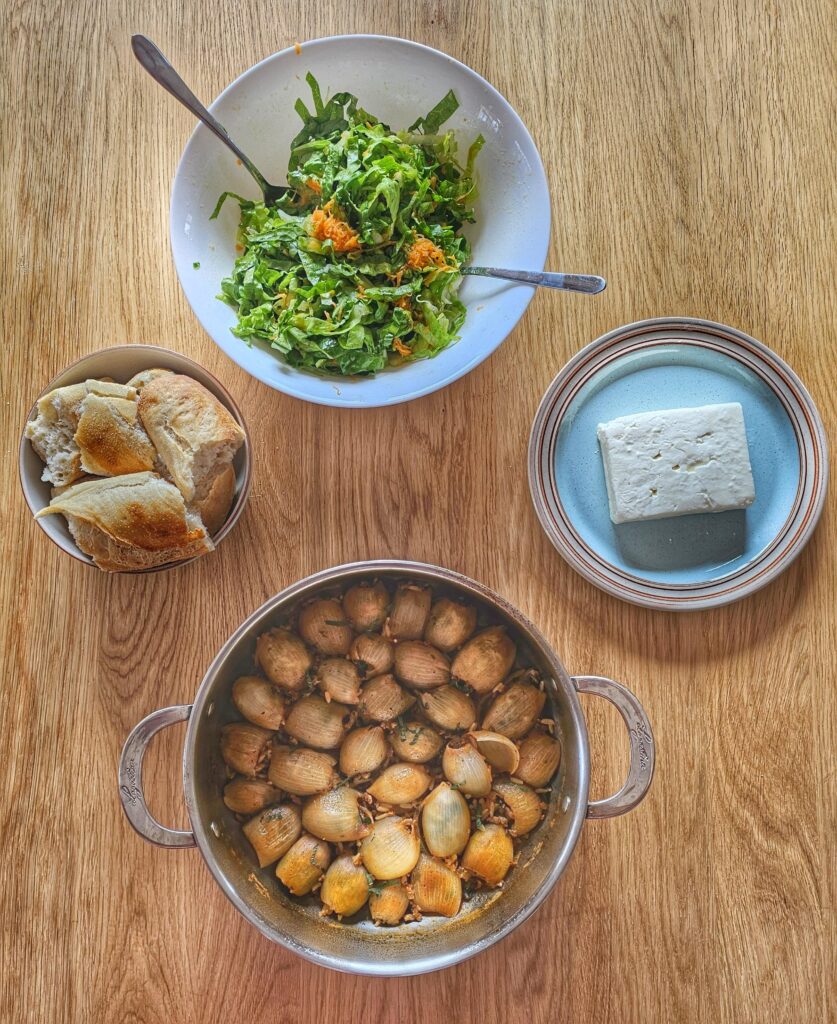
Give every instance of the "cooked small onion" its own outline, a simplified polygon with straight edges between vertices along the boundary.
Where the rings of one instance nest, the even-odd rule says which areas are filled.
[[[396,590],[390,615],[386,622],[384,631],[387,636],[404,640],[416,640],[422,637],[428,619],[432,598],[430,589],[412,584],[401,584]]]
[[[360,794],[351,788],[341,786],[321,795],[312,797],[305,803],[302,813],[302,823],[306,830],[319,838],[328,842],[352,842],[362,838],[369,833],[368,816],[361,813]]]
[[[549,699],[524,647],[518,667],[515,626],[476,626],[480,611],[466,593],[441,596],[433,582],[365,579],[338,593],[333,587],[298,604],[290,626],[276,626],[256,638],[256,672],[239,677],[231,688],[232,702],[243,721],[222,726],[220,748],[227,767],[223,800],[240,822],[262,868],[269,865],[291,898],[319,892],[324,914],[356,915],[368,901],[374,924],[395,926],[426,913],[454,917],[462,907],[463,879],[480,879],[479,885],[501,886],[514,860],[516,838],[534,835],[548,805],[540,797],[560,766],[561,746],[540,720]]]
[[[506,690],[497,696],[484,716],[482,724],[482,729],[500,733],[513,740],[522,738],[533,726],[537,720],[545,703],[545,694],[538,688],[528,683],[514,683]]]
[[[514,773],[515,777],[535,788],[544,787],[550,782],[560,764],[561,754],[560,743],[544,731],[536,730],[525,737],[519,745],[520,757],[518,767]]]
[[[476,744],[477,748],[489,764],[499,772],[513,774],[519,762],[519,751],[514,742],[501,734],[483,730],[478,730],[468,734],[468,738],[472,739]]]
[[[328,754],[302,747],[277,746],[272,751],[268,777],[273,784],[290,794],[298,796],[309,796],[326,792],[337,784],[339,778],[334,768],[335,759]]]
[[[451,667],[452,676],[470,685],[479,694],[488,693],[504,679],[513,665],[516,655],[516,646],[502,626],[495,626],[484,630],[467,642],[457,655]]]
[[[452,685],[447,685],[419,694],[419,700],[426,715],[433,724],[446,731],[457,731],[471,728],[476,720],[476,711],[473,702],[469,696]]]
[[[504,828],[495,824],[487,824],[481,829],[477,829],[471,837],[462,857],[462,867],[477,875],[490,885],[495,886],[504,879],[513,861],[514,853],[512,840]]]
[[[351,713],[350,708],[335,701],[327,702],[320,696],[312,694],[301,698],[290,707],[285,725],[285,731],[299,742],[318,749],[328,750],[338,747],[347,730]]]
[[[357,632],[366,632],[379,630],[385,622],[389,606],[389,594],[383,583],[377,582],[373,584],[358,584],[350,588],[343,597],[342,604],[345,617]]]
[[[281,800],[282,792],[266,780],[262,779],[238,777],[225,785],[223,798],[226,806],[236,814],[252,815]]]
[[[425,763],[431,760],[440,752],[443,743],[442,739],[437,732],[428,726],[413,719],[389,734],[389,742],[396,755],[403,761],[415,763]]]
[[[383,763],[389,754],[389,746],[383,730],[380,726],[369,726],[353,730],[347,735],[340,748],[339,759],[340,772],[349,777],[369,773],[377,770]]]
[[[432,781],[431,777],[422,765],[411,763],[395,763],[384,770],[367,790],[377,802],[397,806],[403,806],[415,803],[429,788]]]
[[[442,759],[442,769],[447,780],[466,796],[481,797],[487,796],[491,790],[492,776],[491,769],[475,745],[466,738],[454,738],[446,746]]]
[[[356,704],[360,698],[360,675],[355,665],[345,658],[328,658],[321,662],[316,672],[316,681],[319,689],[333,699],[346,704]]]
[[[328,844],[310,835],[303,834],[283,856],[276,867],[276,876],[286,887],[292,895],[302,896],[311,892],[320,881],[332,858],[331,849]]]
[[[266,729],[275,730],[279,729],[283,723],[285,714],[285,704],[275,686],[258,676],[241,676],[234,682],[232,690],[232,701],[239,712],[249,721]]]
[[[365,867],[373,877],[379,880],[391,880],[403,877],[409,874],[415,866],[420,852],[420,843],[415,824],[412,820],[393,815],[375,820],[370,832],[362,841],[360,847],[361,858]]]
[[[386,722],[393,721],[415,703],[415,698],[401,687],[390,673],[373,678],[361,688],[361,712],[366,719],[379,722]]]
[[[441,598],[432,605],[424,635],[426,641],[443,651],[450,652],[465,643],[476,628],[477,618],[476,607],[464,605],[446,598]]]
[[[355,638],[350,650],[350,656],[363,678],[370,678],[390,671],[394,663],[394,650],[392,642],[379,634],[361,634]]]
[[[537,793],[527,785],[509,780],[499,780],[494,783],[493,788],[506,806],[511,814],[513,822],[509,830],[512,836],[521,836],[527,834],[539,823],[543,816],[543,805]]]
[[[325,909],[340,917],[355,914],[366,904],[369,894],[369,886],[366,870],[361,866],[355,864],[351,856],[343,855],[332,862],[325,874],[319,894]]]
[[[271,682],[289,691],[299,691],[305,682],[306,675],[312,663],[312,656],[300,638],[285,628],[275,628],[259,636],[256,642],[256,660]]]
[[[295,842],[301,834],[301,823],[299,809],[292,804],[279,804],[262,811],[243,826],[242,830],[256,853],[260,867],[265,867],[277,861]]]
[[[409,908],[410,902],[408,893],[404,886],[400,884],[391,883],[381,887],[379,892],[371,892],[369,899],[369,907],[370,915],[375,924],[395,926],[400,923]]]
[[[450,666],[447,657],[433,646],[422,641],[404,641],[396,644],[394,661],[396,677],[402,682],[416,689],[427,690],[441,686],[450,681]]]
[[[317,599],[302,608],[299,614],[298,625],[299,633],[305,641],[323,654],[333,656],[347,654],[352,642],[353,636],[351,627],[345,618],[342,606],[336,599]]]
[[[422,913],[437,913],[447,917],[454,917],[461,907],[462,890],[461,881],[455,871],[440,861],[426,854],[421,854],[417,864],[411,875],[411,884],[415,905]]]
[[[228,724],[221,729],[220,750],[224,762],[237,773],[250,777],[257,775],[266,766],[269,756],[272,733],[256,725],[236,722]]]
[[[470,812],[464,797],[447,783],[440,783],[425,800],[421,815],[422,834],[429,851],[436,856],[444,858],[461,853],[468,841],[471,825]]]

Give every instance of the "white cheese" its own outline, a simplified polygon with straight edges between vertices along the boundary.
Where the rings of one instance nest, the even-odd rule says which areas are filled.
[[[755,494],[742,409],[738,402],[691,408],[671,409],[624,416],[598,426],[597,432],[604,464],[611,518],[615,524],[747,507],[753,503]]]

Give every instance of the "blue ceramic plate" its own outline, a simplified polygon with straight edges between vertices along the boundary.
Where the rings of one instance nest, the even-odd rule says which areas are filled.
[[[533,425],[529,456],[530,485],[536,510],[551,540],[568,561],[594,583],[624,599],[653,607],[682,610],[714,606],[738,599],[769,582],[790,563],[812,533],[824,502],[828,470],[827,447],[821,421],[808,393],[793,372],[773,352],[751,338],[723,325],[688,319],[661,319],[629,325],[604,336],[583,350],[560,373],[546,393]],[[738,401],[743,409],[757,498],[750,509],[616,525],[610,521],[604,472],[596,434],[597,424],[628,413]]]

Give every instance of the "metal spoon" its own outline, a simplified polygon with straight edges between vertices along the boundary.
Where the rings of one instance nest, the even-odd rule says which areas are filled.
[[[537,287],[544,287],[593,294],[601,293],[606,287],[607,281],[599,276],[543,272],[523,271],[483,267],[465,266],[460,269],[463,275],[480,276],[511,280]]]
[[[269,183],[254,164],[230,137],[224,128],[198,100],[156,45],[144,35],[136,34],[131,39],[132,49],[138,61],[153,78],[211,130],[241,161],[260,187],[267,205],[274,203],[294,189]],[[468,266],[462,268],[462,274],[506,279],[536,286],[595,294],[603,291],[606,286],[606,280],[597,276],[508,270],[493,268]]]
[[[266,204],[272,204],[294,190],[286,186],[278,186],[269,183],[254,164],[234,142],[223,127],[194,95],[156,45],[145,36],[137,34],[132,37],[131,42],[133,51],[138,61],[153,78],[211,130],[220,140],[228,146],[255,179],[261,190]]]

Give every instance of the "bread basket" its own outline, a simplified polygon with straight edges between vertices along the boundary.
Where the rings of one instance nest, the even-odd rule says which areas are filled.
[[[233,462],[236,479],[236,493],[232,507],[226,520],[212,538],[215,547],[230,533],[241,515],[249,494],[251,474],[251,445],[245,421],[233,398],[214,376],[196,362],[179,353],[157,346],[137,344],[105,348],[85,356],[65,369],[48,384],[37,397],[27,416],[27,422],[36,416],[38,399],[54,389],[89,379],[109,378],[122,383],[142,370],[158,367],[191,377],[210,391],[229,411],[244,431],[245,439]],[[22,430],[19,447],[19,475],[24,496],[33,516],[51,502],[51,485],[41,479],[43,464]],[[52,515],[35,520],[37,525],[64,552],[82,563],[95,567],[93,559],[78,548],[62,515]],[[192,559],[132,571],[136,573],[155,572],[175,568],[196,560]]]

